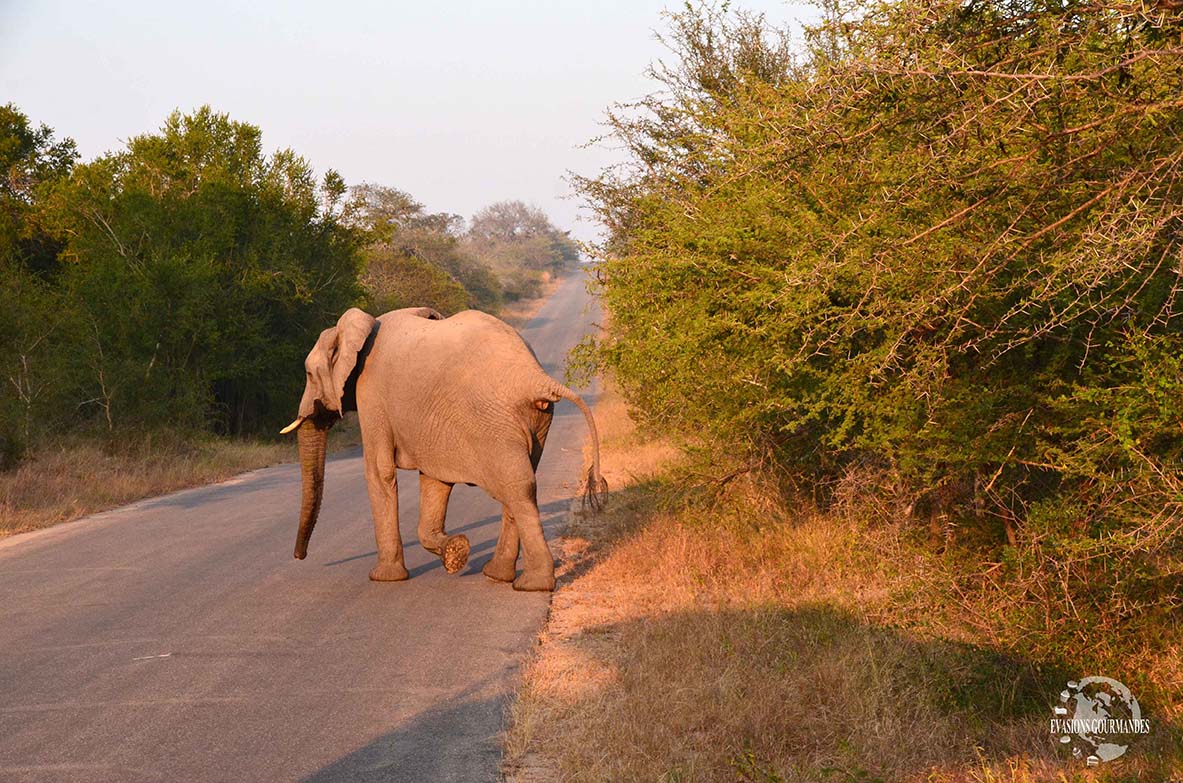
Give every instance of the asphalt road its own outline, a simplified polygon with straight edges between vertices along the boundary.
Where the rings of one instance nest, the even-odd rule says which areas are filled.
[[[507,698],[549,605],[549,594],[519,593],[479,573],[493,552],[501,509],[480,489],[457,486],[450,499],[448,532],[465,532],[473,543],[469,565],[453,576],[417,544],[417,473],[400,471],[400,517],[409,581],[372,584],[366,576],[377,557],[359,450],[329,459],[323,509],[305,561],[291,558],[299,504],[299,474],[295,464],[259,470],[221,484],[160,497],[48,530],[0,541],[0,781],[234,781],[495,781]],[[586,428],[576,407],[560,402],[539,471],[539,501],[548,538],[553,538],[577,486]],[[522,332],[550,373],[561,380],[564,355],[598,317],[580,274],[567,280]]]

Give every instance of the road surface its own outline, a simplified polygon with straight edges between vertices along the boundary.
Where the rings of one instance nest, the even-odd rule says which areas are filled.
[[[299,472],[294,464],[259,470],[218,485],[168,495],[45,531],[0,541],[0,781],[168,781],[495,781],[506,705],[520,665],[546,615],[550,595],[517,592],[480,574],[495,545],[501,508],[479,489],[457,486],[450,499],[448,531],[466,533],[473,544],[469,565],[453,576],[417,544],[417,473],[400,471],[400,517],[409,581],[373,584],[366,577],[377,557],[359,449],[328,462],[323,509],[304,562],[292,559],[299,503]],[[539,471],[539,501],[548,537],[552,539],[576,489],[587,428],[575,406],[560,402]],[[571,276],[522,331],[549,372],[561,380],[564,355],[597,317],[580,275]]]

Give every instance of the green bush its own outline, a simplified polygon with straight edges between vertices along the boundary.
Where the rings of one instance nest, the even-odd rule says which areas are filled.
[[[342,189],[331,171],[320,190],[307,163],[289,150],[263,156],[259,129],[203,107],[190,115],[172,114],[158,133],[134,137],[124,149],[74,167],[70,175],[47,186],[37,204],[42,221],[62,243],[58,268],[49,281],[56,311],[68,330],[47,343],[54,353],[70,359],[53,377],[53,387],[70,392],[72,402],[61,412],[97,416],[108,427],[174,425],[205,427],[236,433],[271,431],[298,397],[302,381],[299,365],[318,332],[357,299],[358,238],[337,220],[332,203]]]
[[[955,517],[1035,567],[1013,572],[1018,581],[1049,576],[1070,551],[1081,577],[1061,580],[1069,600],[1058,604],[1061,619],[1075,597],[1110,622],[1177,606],[1183,562],[1179,518],[1182,379],[1177,358],[1183,351],[1179,266],[1183,245],[1183,62],[1178,49],[1183,19],[1177,12],[1105,3],[923,1],[828,4],[828,20],[808,33],[802,57],[758,17],[694,7],[671,17],[675,63],[657,72],[664,91],[609,116],[616,136],[631,152],[631,164],[580,183],[610,231],[600,268],[612,331],[585,354],[617,374],[631,403],[649,421],[703,445],[716,463],[776,464],[822,496],[855,466],[873,466],[912,508]],[[1099,559],[1111,562],[1110,577],[1085,576]]]
[[[425,306],[433,308],[447,316],[468,308],[470,294],[465,288],[438,266],[414,256],[402,255],[378,246],[366,251],[366,269],[362,279],[367,295],[367,306],[372,313],[379,314],[400,308]]]
[[[69,352],[56,349],[77,333],[53,281],[58,270],[57,256],[63,245],[48,232],[39,209],[39,194],[69,174],[77,155],[73,140],[55,140],[53,130],[44,125],[36,127],[13,105],[0,106],[0,292],[0,421],[0,471],[16,464],[47,421],[61,419],[61,411],[74,408],[62,385],[63,368],[68,362]]]
[[[501,287],[497,277],[484,260],[475,255],[461,240],[464,219],[449,213],[430,213],[409,194],[395,188],[366,183],[352,188],[352,197],[346,207],[346,221],[361,230],[367,238],[366,254],[369,259],[370,272],[366,275],[368,292],[376,312],[386,312],[388,302],[398,302],[397,307],[427,305],[450,312],[470,308],[497,314],[502,304]],[[432,301],[409,301],[404,295],[423,291],[429,277]],[[401,283],[392,277],[392,263],[417,279]],[[455,305],[455,289],[458,284],[465,293],[463,306]],[[434,267],[443,277],[424,268],[424,264]],[[395,289],[406,289],[398,294]]]
[[[502,275],[502,289],[504,298],[509,301],[515,301],[534,298],[541,296],[543,288],[542,276],[539,272],[528,269],[520,268],[507,271]]]

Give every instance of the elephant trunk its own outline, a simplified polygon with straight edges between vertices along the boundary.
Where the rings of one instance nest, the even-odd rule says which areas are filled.
[[[294,553],[295,559],[305,559],[307,552],[307,546],[318,516],[323,496],[324,475],[328,426],[319,426],[313,419],[309,418],[301,422],[297,430],[298,448],[302,478],[302,494],[298,533]]]

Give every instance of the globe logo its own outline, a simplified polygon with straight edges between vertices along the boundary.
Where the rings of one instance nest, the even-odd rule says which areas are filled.
[[[1118,758],[1125,753],[1134,737],[1149,733],[1149,721],[1142,718],[1139,704],[1128,688],[1120,682],[1108,677],[1090,676],[1077,681],[1069,681],[1065,690],[1060,693],[1059,703],[1053,709],[1050,732],[1057,737],[1060,744],[1070,749],[1074,757],[1085,761],[1087,766],[1095,766]]]

